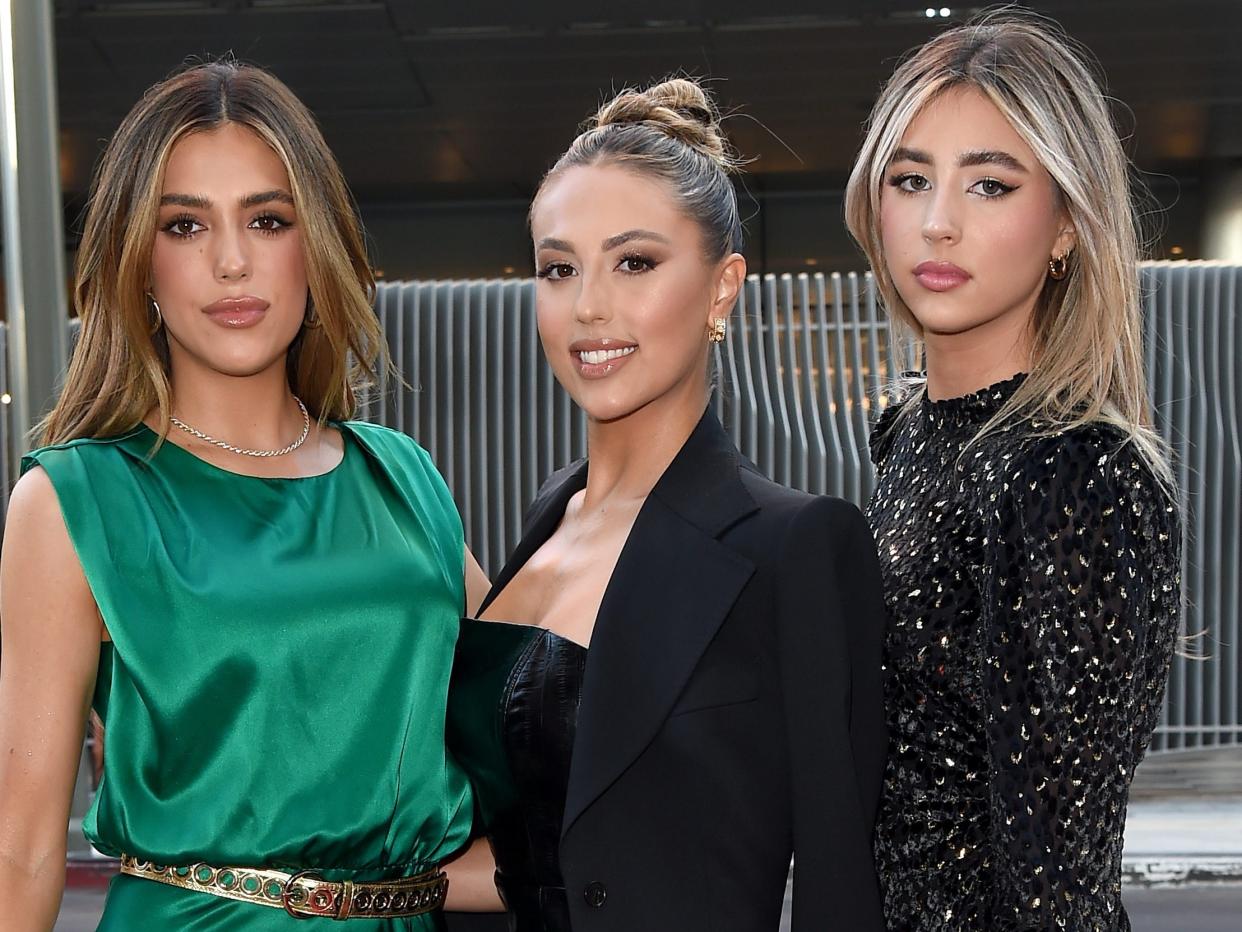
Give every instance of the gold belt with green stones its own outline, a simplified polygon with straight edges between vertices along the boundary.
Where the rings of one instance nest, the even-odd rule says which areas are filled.
[[[327,918],[341,920],[352,918],[389,918],[410,917],[434,911],[443,906],[448,886],[447,876],[437,868],[409,877],[374,882],[326,881],[311,871],[291,873],[270,869],[216,867],[203,863],[177,867],[164,865],[122,854],[120,873],[226,898],[285,910],[296,918]]]

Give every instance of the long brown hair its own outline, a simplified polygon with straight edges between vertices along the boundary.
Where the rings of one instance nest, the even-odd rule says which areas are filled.
[[[339,168],[310,112],[282,82],[260,68],[224,60],[194,65],[151,87],[127,116],[110,141],[93,178],[84,232],[77,257],[73,301],[82,326],[59,401],[40,427],[42,443],[115,435],[134,428],[153,407],[158,408],[162,435],[167,433],[172,404],[166,339],[162,331],[152,334],[153,314],[146,296],[165,166],[173,146],[187,135],[233,123],[253,129],[281,159],[289,177],[302,235],[309,292],[308,310],[317,325],[303,328],[290,347],[287,360],[290,388],[318,420],[341,419],[354,415],[360,390],[384,372],[387,357],[383,336],[371,306],[374,285],[356,209]]]
[[[887,312],[920,337],[919,324],[901,298],[888,271],[879,229],[879,205],[885,171],[909,124],[929,102],[952,87],[979,89],[1002,113],[1050,174],[1077,235],[1064,280],[1047,278],[1032,319],[1033,365],[1028,378],[979,435],[1016,422],[1049,434],[1099,420],[1115,425],[1139,449],[1165,487],[1173,488],[1166,446],[1152,428],[1143,361],[1138,275],[1139,246],[1127,160],[1102,91],[1087,62],[1089,58],[1054,22],[1032,14],[1006,10],[986,14],[934,37],[897,68],[873,108],[865,138],[847,186],[845,210],[848,229],[866,253]]]

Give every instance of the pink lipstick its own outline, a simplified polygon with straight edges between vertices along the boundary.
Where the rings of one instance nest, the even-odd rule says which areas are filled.
[[[926,261],[918,265],[914,270],[915,277],[923,287],[935,292],[947,292],[969,281],[971,277],[967,272],[954,264],[946,261]]]

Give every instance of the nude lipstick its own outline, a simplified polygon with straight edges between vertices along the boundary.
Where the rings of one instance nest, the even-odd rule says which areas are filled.
[[[270,305],[266,300],[252,296],[240,296],[221,299],[206,306],[202,310],[214,323],[229,329],[244,329],[258,324],[264,317]]]
[[[570,353],[580,376],[586,379],[600,379],[612,374],[622,367],[637,350],[637,344],[610,338],[573,341],[570,346]]]

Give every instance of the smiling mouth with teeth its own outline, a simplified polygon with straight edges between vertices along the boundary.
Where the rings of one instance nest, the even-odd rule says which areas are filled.
[[[617,349],[595,350],[589,350],[579,351],[577,354],[582,363],[593,365],[606,362],[629,355],[635,351],[637,347],[631,346]]]

